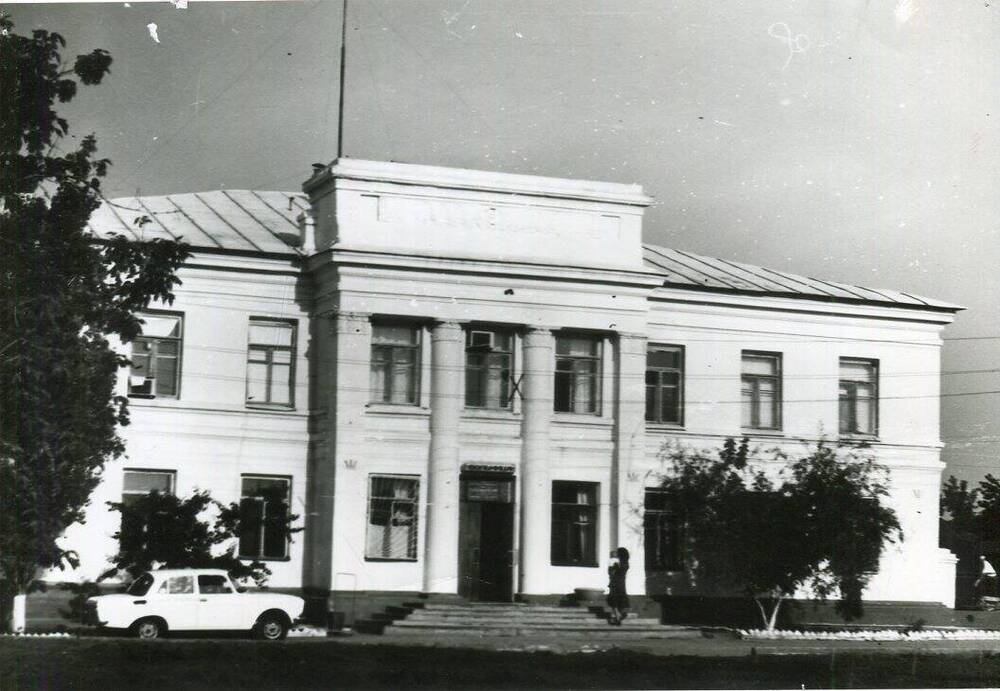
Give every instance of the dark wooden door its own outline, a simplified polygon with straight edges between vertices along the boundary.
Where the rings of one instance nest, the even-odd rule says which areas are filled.
[[[513,479],[510,475],[490,478],[462,478],[459,536],[459,594],[472,600],[495,601],[510,601],[513,597],[513,554],[514,522]]]

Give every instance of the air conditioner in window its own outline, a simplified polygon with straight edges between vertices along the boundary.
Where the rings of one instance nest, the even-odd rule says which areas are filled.
[[[494,333],[490,331],[470,331],[470,347],[483,350],[492,350],[494,345]]]
[[[143,397],[154,397],[155,393],[155,377],[130,377],[129,390],[129,395]]]

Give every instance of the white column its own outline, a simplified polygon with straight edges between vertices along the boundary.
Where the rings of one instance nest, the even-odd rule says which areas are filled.
[[[461,326],[458,322],[442,322],[434,326],[431,336],[432,350],[430,440],[427,498],[427,518],[424,573],[424,588],[426,592],[456,593],[458,585],[459,459],[459,425],[463,400],[464,338]]]
[[[615,363],[616,398],[615,402],[614,455],[612,469],[611,527],[610,536],[613,548],[626,547],[630,554],[630,565],[626,586],[630,594],[645,594],[645,573],[642,514],[644,497],[641,468],[645,451],[645,376],[647,341],[645,335],[618,333]]]
[[[519,388],[522,398],[522,453],[520,473],[521,486],[520,503],[521,516],[520,583],[519,592],[523,594],[547,594],[550,558],[551,508],[551,485],[549,477],[550,428],[553,410],[553,393],[554,339],[550,330],[530,327],[523,341],[524,359],[523,374]]]

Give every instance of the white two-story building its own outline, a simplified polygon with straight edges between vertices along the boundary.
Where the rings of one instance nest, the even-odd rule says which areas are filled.
[[[115,551],[117,516],[104,505],[155,489],[182,494],[205,488],[221,501],[242,500],[248,533],[240,537],[240,554],[270,561],[271,585],[355,600],[440,592],[487,600],[539,599],[606,585],[606,554],[617,545],[631,549],[630,594],[664,594],[685,557],[670,512],[656,492],[660,448],[668,439],[701,448],[718,447],[726,437],[748,435],[755,444],[799,449],[822,436],[865,439],[891,473],[892,497],[906,540],[890,546],[865,596],[873,600],[953,604],[955,558],[938,547],[938,496],[940,480],[939,383],[941,332],[960,308],[911,294],[839,284],[642,243],[642,219],[650,200],[638,186],[344,159],[317,169],[300,193],[223,191],[117,200],[98,211],[90,223],[95,234],[182,238],[194,248],[172,306],[149,310],[144,336],[132,345],[133,370],[121,379],[121,393],[132,396],[126,458],[108,465],[85,522],[65,537],[82,555],[81,577],[94,577]],[[305,527],[290,540],[267,519],[290,510]],[[133,221],[139,215],[153,219],[139,230]]]

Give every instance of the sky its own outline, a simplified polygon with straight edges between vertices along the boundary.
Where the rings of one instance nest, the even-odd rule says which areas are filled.
[[[933,296],[968,307],[946,331],[942,368],[942,427],[949,473],[974,480],[989,472],[1000,475],[1000,392],[1000,375],[1000,225],[1000,0],[762,0],[707,3],[702,0],[349,0],[344,91],[343,154],[351,157],[641,184],[656,201],[646,214],[644,237],[649,242],[838,281]],[[64,34],[69,55],[104,47],[113,55],[112,73],[101,86],[83,88],[75,101],[61,109],[76,137],[96,132],[100,149],[114,164],[104,187],[107,195],[160,194],[226,188],[298,190],[315,162],[329,162],[337,155],[340,1],[190,2],[182,9],[169,2],[2,4],[21,32],[41,27]]]

